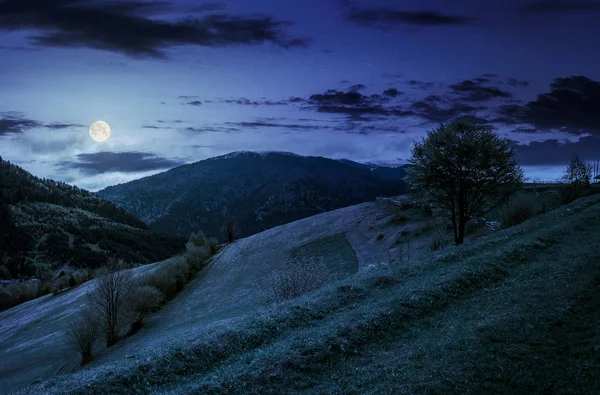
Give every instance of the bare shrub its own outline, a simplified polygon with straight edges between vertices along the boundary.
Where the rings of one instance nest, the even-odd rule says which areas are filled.
[[[151,314],[159,309],[164,300],[163,296],[159,290],[153,287],[141,283],[137,283],[132,292],[129,302],[129,306],[133,315],[133,321],[131,325],[130,334],[137,332],[143,325],[145,319]]]
[[[510,200],[507,207],[502,211],[500,221],[503,227],[506,228],[511,226],[520,224],[532,217],[535,216],[536,212],[535,203],[533,197],[528,195],[520,195]]]
[[[218,251],[218,244],[219,244],[217,239],[213,237],[212,237],[208,239],[208,245],[213,255]]]
[[[66,331],[66,335],[69,342],[78,349],[81,354],[81,363],[82,365],[90,361],[92,357],[92,348],[101,331],[101,319],[93,310],[87,309],[89,310],[84,310],[83,314],[69,325]]]
[[[124,269],[125,265],[122,261],[109,260],[106,267],[98,272],[99,276],[95,280],[95,289],[88,293],[88,303],[94,311],[101,319],[105,333],[107,348],[118,342],[122,321],[127,312],[126,309],[128,301],[131,295],[134,282],[131,271]]]
[[[287,261],[282,268],[268,277],[266,286],[261,291],[261,299],[265,302],[275,302],[293,299],[311,291],[315,290],[326,284],[337,280],[342,277],[340,273],[335,271],[325,263],[322,258],[308,257],[301,258],[297,257]]]

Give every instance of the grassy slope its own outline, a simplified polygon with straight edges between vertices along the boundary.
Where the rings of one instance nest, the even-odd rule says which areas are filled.
[[[29,301],[0,313],[0,393],[18,389],[39,379],[45,379],[55,374],[73,371],[79,363],[78,351],[69,347],[64,334],[64,329],[68,327],[68,323],[77,318],[85,305],[85,295],[92,287],[91,281],[55,296],[51,294]],[[155,265],[151,264],[133,269],[136,276],[152,269]]]
[[[391,389],[406,393],[475,393],[505,391],[515,392],[593,393],[600,390],[597,375],[600,364],[596,351],[600,344],[596,328],[599,322],[600,250],[596,244],[599,238],[600,197],[592,196],[460,248],[450,248],[418,265],[407,265],[397,268],[396,274],[376,277],[363,273],[309,295],[224,328],[207,331],[195,339],[167,350],[93,367],[70,376],[58,377],[25,391],[57,393],[117,392],[204,393],[311,391],[357,393],[389,393]]]

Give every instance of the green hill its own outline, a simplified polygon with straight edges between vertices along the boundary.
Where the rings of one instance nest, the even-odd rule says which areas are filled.
[[[140,333],[98,357],[96,361],[72,375],[59,376],[24,389],[22,393],[88,393],[92,387],[96,393],[303,393],[596,393],[600,392],[598,348],[600,344],[597,328],[600,321],[600,250],[595,242],[600,239],[600,196],[586,197],[515,226],[466,243],[461,247],[448,246],[435,253],[429,248],[431,237],[426,212],[416,207],[394,208],[383,200],[346,208],[297,221],[238,241],[221,253],[197,280],[152,319]],[[336,264],[350,264],[348,248],[354,250],[358,266],[346,265],[346,278],[296,299],[260,308],[255,296],[270,285],[259,280],[287,256],[299,253],[322,255],[333,271],[341,269]],[[390,260],[380,264],[387,254]]]
[[[88,191],[57,181],[35,177],[23,169],[0,158],[0,278],[51,277],[56,270],[65,265],[83,268],[95,268],[103,264],[108,256],[117,256],[133,263],[149,263],[171,256],[183,250],[185,240],[181,238],[156,234],[149,230],[147,225],[126,211]]]

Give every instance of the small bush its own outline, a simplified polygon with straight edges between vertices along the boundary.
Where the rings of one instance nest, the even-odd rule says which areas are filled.
[[[92,310],[86,309],[81,316],[70,324],[66,331],[66,335],[69,342],[78,349],[81,354],[81,363],[82,365],[90,361],[92,357],[92,351],[93,345],[100,333],[101,325],[101,321],[99,317],[94,314]]]
[[[507,207],[501,212],[500,222],[504,228],[519,224],[536,215],[536,206],[533,197],[526,195],[521,195],[510,200]]]
[[[321,259],[309,257],[311,258],[294,258],[287,261],[282,268],[268,277],[266,286],[261,291],[261,299],[266,302],[277,302],[292,299],[319,288],[328,283],[338,280],[342,277],[338,272],[334,271]]]
[[[155,288],[138,282],[134,288],[129,302],[130,304],[130,308],[133,314],[133,322],[131,325],[130,334],[137,332],[143,325],[145,319],[151,314],[159,309],[164,301],[164,297],[159,290]]]
[[[559,193],[558,195],[560,204],[567,204],[572,202],[577,199],[586,195],[586,192],[590,189],[584,184],[579,182],[575,182],[570,184],[562,185],[558,189]]]
[[[218,252],[218,244],[219,244],[217,239],[213,237],[212,237],[208,239],[208,245],[213,255],[217,252]]]
[[[161,292],[165,299],[169,300],[176,294],[181,291],[194,272],[191,269],[190,265],[185,260],[175,260],[166,262],[149,275],[144,278],[143,283],[144,284],[155,288]]]
[[[186,250],[185,259],[194,271],[200,270],[206,262],[210,259],[211,255],[211,248],[208,246],[197,246],[189,241],[186,246]]]
[[[189,243],[191,243],[199,247],[208,245],[208,241],[206,237],[202,231],[198,231],[197,233],[193,233],[191,234],[189,239]]]

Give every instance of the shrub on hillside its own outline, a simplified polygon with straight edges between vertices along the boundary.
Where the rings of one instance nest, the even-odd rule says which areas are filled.
[[[213,237],[212,237],[208,239],[208,245],[213,255],[218,251],[218,244],[219,244],[217,239]]]
[[[198,231],[197,233],[193,233],[190,235],[189,242],[199,247],[208,245],[208,241],[206,237],[202,231]]]
[[[66,331],[67,338],[71,345],[77,348],[81,354],[81,363],[82,365],[90,361],[92,357],[92,350],[94,343],[99,336],[102,327],[100,317],[94,313],[94,311],[90,309],[86,309],[79,318],[70,323]]]
[[[206,245],[202,246],[198,246],[190,242],[186,246],[186,250],[185,259],[192,268],[192,269],[196,271],[200,270],[212,255],[210,247]]]
[[[144,284],[140,282],[134,288],[129,301],[131,311],[133,315],[133,321],[131,325],[130,334],[137,332],[143,325],[145,319],[151,314],[159,309],[164,300],[163,296],[159,290],[153,287]]]
[[[178,260],[180,259],[165,262],[142,280],[144,284],[155,288],[160,291],[165,299],[170,299],[180,291],[181,291],[187,282],[194,273],[191,269],[190,265],[184,260]]]
[[[505,228],[523,223],[523,222],[536,215],[536,206],[533,197],[528,195],[520,195],[510,200],[506,208],[500,213],[500,224]]]
[[[88,293],[88,304],[92,309],[95,315],[100,317],[105,334],[107,347],[113,346],[119,339],[123,323],[128,312],[127,306],[132,294],[135,283],[131,271],[126,269],[124,261],[111,259],[107,263],[106,267],[98,271],[99,276],[95,279],[95,287],[92,291]]]
[[[261,299],[265,302],[277,302],[292,299],[319,288],[326,284],[337,280],[341,278],[340,273],[335,271],[324,262],[322,258],[300,258],[296,257],[287,261],[281,269],[275,272],[267,278],[267,283],[265,287],[261,288]]]

